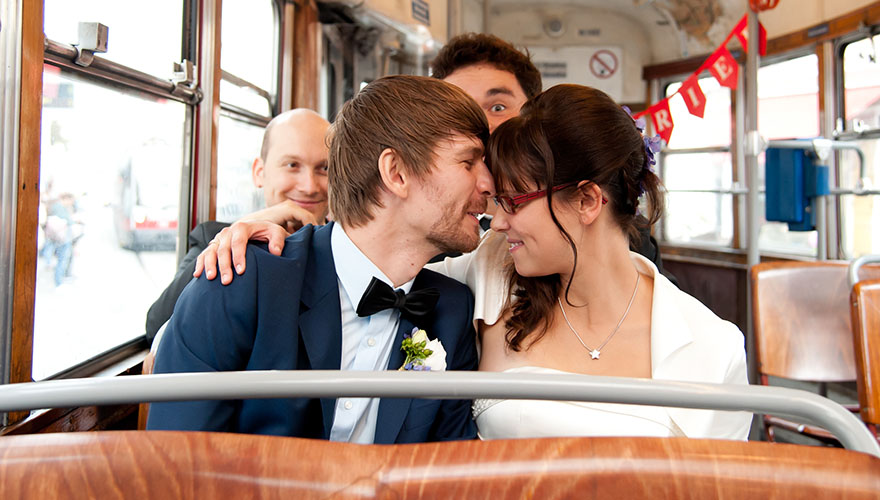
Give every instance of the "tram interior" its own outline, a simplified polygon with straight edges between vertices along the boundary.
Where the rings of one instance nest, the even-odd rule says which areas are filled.
[[[3,119],[0,275],[7,283],[0,293],[0,485],[4,498],[33,496],[41,490],[22,484],[47,480],[45,492],[58,496],[165,496],[337,494],[343,497],[428,496],[573,496],[585,488],[591,496],[780,496],[787,488],[793,497],[876,497],[880,492],[880,457],[841,448],[841,440],[814,422],[756,414],[747,445],[706,441],[566,438],[512,442],[443,443],[388,448],[214,434],[144,432],[148,399],[109,403],[82,397],[69,407],[16,406],[2,390],[20,385],[138,377],[150,345],[143,334],[145,313],[175,275],[193,227],[207,220],[232,222],[265,206],[261,192],[252,185],[251,164],[267,123],[280,112],[297,107],[311,108],[332,122],[341,105],[374,80],[390,74],[430,75],[430,62],[450,37],[466,32],[489,33],[527,50],[542,75],[544,90],[562,82],[596,87],[647,120],[650,133],[667,133],[656,169],[666,191],[666,212],[652,230],[665,266],[681,288],[745,334],[750,384],[804,390],[843,405],[865,424],[876,445],[880,411],[880,323],[877,316],[880,261],[880,2],[874,0],[411,0],[162,0],[125,7],[111,0],[1,1],[0,61],[6,62],[1,110]],[[825,187],[792,202],[787,183],[791,161],[824,176]],[[743,46],[736,27],[747,20],[766,31],[766,53]],[[739,70],[725,83],[705,64],[724,48]],[[690,112],[683,93],[694,75],[704,95],[702,118]],[[655,113],[665,102],[670,123],[666,131]],[[373,475],[347,469],[356,462],[377,468]]]

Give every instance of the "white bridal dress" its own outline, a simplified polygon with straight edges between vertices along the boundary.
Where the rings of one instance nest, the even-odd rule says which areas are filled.
[[[608,436],[684,437],[684,433],[673,422],[666,411],[662,407],[604,403],[525,400],[476,399],[473,404],[473,413],[481,439],[502,439],[568,436],[576,437],[585,436],[599,437]],[[524,366],[505,370],[505,373],[536,374],[563,374],[567,372],[542,367]]]

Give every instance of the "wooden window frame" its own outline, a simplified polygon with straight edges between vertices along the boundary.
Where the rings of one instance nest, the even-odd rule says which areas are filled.
[[[11,338],[9,383],[31,382],[37,254],[36,246],[39,199],[40,142],[42,106],[42,78],[45,59],[43,28],[43,1],[23,2],[21,99],[18,177],[20,187],[16,204],[15,262],[10,337]],[[184,242],[189,230],[201,221],[213,219],[216,209],[217,120],[221,113],[219,98],[220,65],[219,50],[221,0],[184,0],[182,59],[198,62],[199,82],[211,82],[211,92],[206,95],[203,87],[197,91],[199,100],[186,118],[196,143],[191,146],[190,173],[182,182],[187,185],[185,203],[181,204],[190,224],[181,224]],[[279,65],[275,111],[279,112],[296,107],[306,107],[317,110],[319,99],[314,91],[319,81],[319,43],[320,25],[315,0],[273,0],[278,14],[279,30]],[[115,407],[86,407],[67,409],[52,409],[34,414],[19,412],[7,414],[7,422],[0,421],[0,435],[41,432],[72,431],[112,428],[122,420],[129,421],[137,405],[123,405]],[[148,349],[142,336],[64,371],[61,375],[67,377],[131,375],[140,373],[142,360]],[[64,66],[63,60],[56,55],[55,65]],[[202,64],[209,55],[216,63]]]

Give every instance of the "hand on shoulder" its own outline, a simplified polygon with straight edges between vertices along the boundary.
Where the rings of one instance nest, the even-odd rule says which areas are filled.
[[[244,274],[246,267],[246,252],[247,242],[251,240],[268,242],[269,253],[280,256],[286,237],[307,224],[320,225],[325,221],[318,221],[314,215],[289,199],[281,203],[247,215],[218,233],[203,252],[198,256],[193,276],[198,277],[204,272],[207,279],[212,280],[219,274],[223,285],[231,283],[234,275],[232,271],[234,266],[235,274]]]

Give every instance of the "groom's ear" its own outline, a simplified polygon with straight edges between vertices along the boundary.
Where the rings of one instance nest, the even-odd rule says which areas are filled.
[[[378,159],[378,167],[383,187],[387,191],[396,196],[403,199],[407,198],[409,193],[411,177],[398,153],[393,148],[385,148],[380,155]]]

